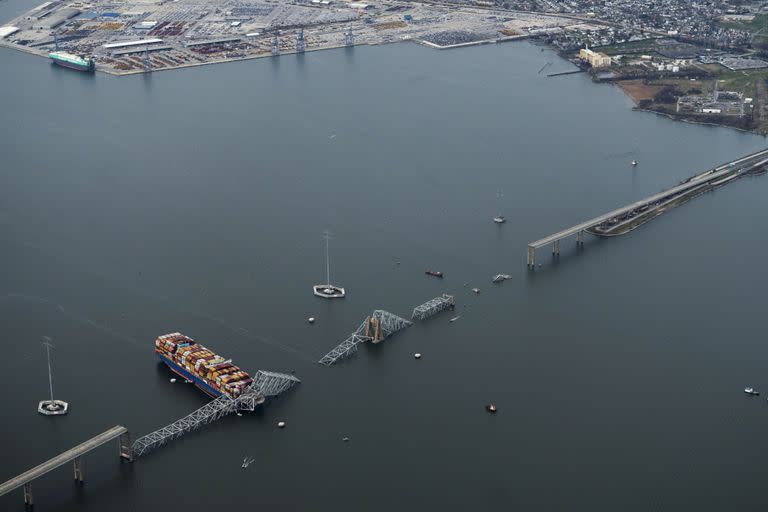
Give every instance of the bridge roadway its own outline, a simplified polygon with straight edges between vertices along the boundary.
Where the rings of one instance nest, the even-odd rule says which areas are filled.
[[[648,204],[662,199],[670,195],[677,194],[705,184],[736,170],[735,166],[742,164],[750,166],[763,165],[768,163],[768,149],[766,149],[727,163],[713,169],[709,172],[702,173],[690,181],[664,191],[581,223],[528,244],[527,264],[532,268],[535,264],[535,250],[548,244],[553,243],[553,253],[559,253],[559,241],[573,235],[577,235],[577,242],[581,242],[585,230],[598,225],[612,218],[617,217]],[[763,157],[763,161],[753,162]]]
[[[64,452],[41,464],[15,477],[0,485],[0,496],[18,488],[24,486],[24,496],[26,504],[32,505],[31,481],[71,461],[75,461],[75,479],[82,483],[82,466],[79,458],[94,449],[117,438],[121,438],[120,447],[120,457],[131,460],[130,445],[126,449],[124,441],[129,431],[124,427],[118,425]]]

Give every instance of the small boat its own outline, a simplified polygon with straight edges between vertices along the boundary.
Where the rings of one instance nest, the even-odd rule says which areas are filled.
[[[511,275],[505,274],[497,274],[497,275],[493,277],[492,282],[495,283],[499,283],[509,279],[511,279]]]
[[[453,317],[448,321],[450,322],[454,322],[460,318],[462,316],[460,315]]]
[[[497,411],[496,405],[492,403],[487,405],[486,406],[486,411],[490,413],[495,414]]]
[[[760,393],[751,387],[745,387],[744,390],[745,393],[752,396],[756,396]]]
[[[433,271],[429,269],[428,268],[425,272],[425,274],[436,277],[441,278],[443,278],[443,273],[439,271]]]
[[[254,462],[256,460],[253,458],[244,457],[241,467],[243,468],[247,468],[250,464]]]
[[[633,167],[637,166],[637,162],[636,160],[632,160],[631,164]]]
[[[193,381],[189,379],[185,379],[184,383],[185,382],[187,384],[191,384]]]
[[[478,294],[480,293],[480,289],[478,288],[472,288],[472,292],[476,293],[474,294]]]
[[[499,215],[495,217],[494,216],[493,221],[498,224],[502,224],[506,222],[506,220],[504,216],[503,215]]]

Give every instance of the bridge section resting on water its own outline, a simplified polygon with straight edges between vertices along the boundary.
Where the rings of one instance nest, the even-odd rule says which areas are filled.
[[[233,400],[224,394],[186,416],[174,422],[140,438],[135,441],[132,448],[135,457],[140,457],[154,449],[227,415],[243,410],[252,411],[269,397],[281,394],[301,381],[294,376],[286,374],[259,370],[254,377],[254,381],[249,388],[238,397]]]
[[[445,310],[455,308],[455,297],[447,294],[442,294],[441,296],[432,299],[414,308],[412,315],[412,319],[424,320]]]
[[[359,344],[368,341],[376,343],[385,339],[396,332],[412,325],[412,322],[384,310],[375,310],[372,314],[363,321],[355,332],[351,333],[346,339],[323,356],[318,362],[323,365],[330,366],[356,352]]]

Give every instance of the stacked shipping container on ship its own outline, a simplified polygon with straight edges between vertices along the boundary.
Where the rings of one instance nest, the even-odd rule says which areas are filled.
[[[159,336],[155,343],[155,351],[164,363],[173,371],[186,379],[192,380],[196,386],[212,396],[217,397],[223,394],[231,398],[237,398],[253,381],[249,374],[222,357],[215,354],[189,337],[177,332]]]

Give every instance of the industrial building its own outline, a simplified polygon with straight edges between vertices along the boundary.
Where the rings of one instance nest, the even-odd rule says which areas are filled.
[[[587,48],[585,48],[580,50],[579,54],[579,58],[584,61],[589,63],[593,68],[605,67],[610,66],[611,62],[611,58],[607,55],[602,53],[596,52]]]
[[[0,28],[0,38],[5,38],[19,31],[19,28],[14,26],[3,26],[1,27]]]
[[[36,30],[48,30],[53,29],[61,25],[71,18],[73,18],[81,13],[80,9],[72,8],[64,8],[54,12],[50,11],[43,14],[39,17],[37,22],[33,25]]]

